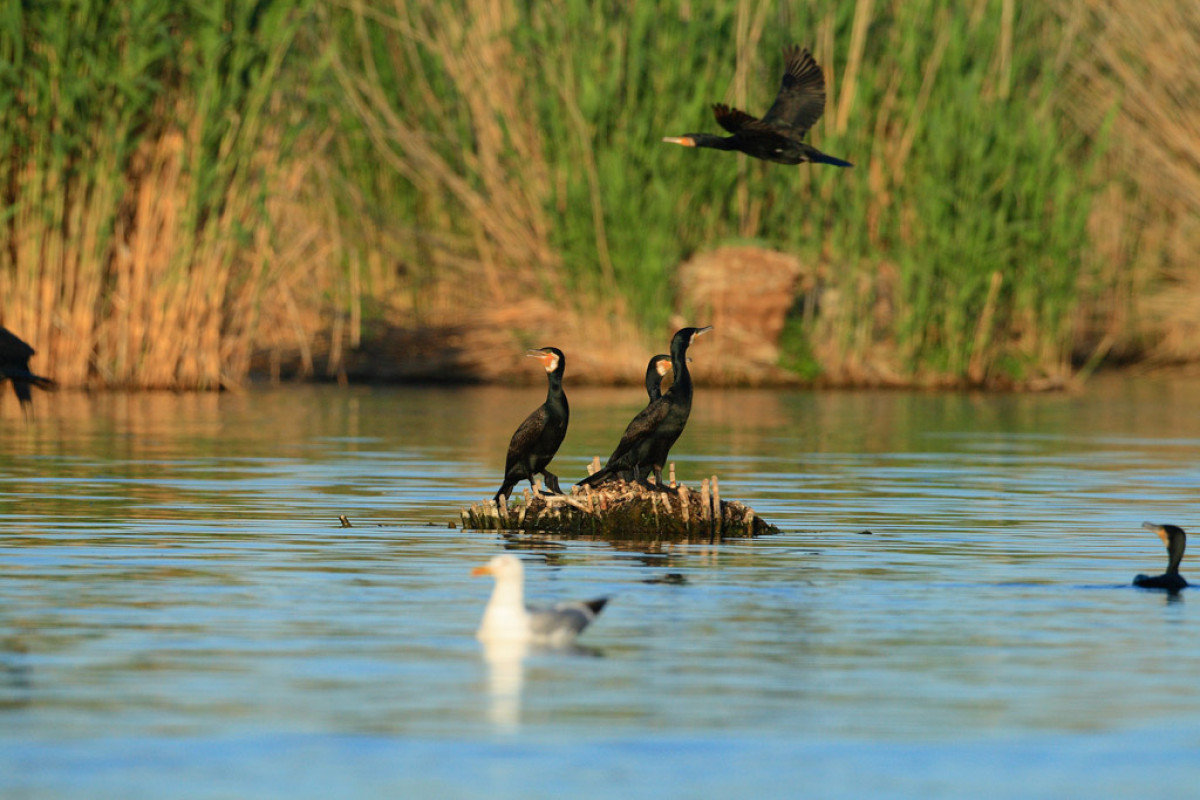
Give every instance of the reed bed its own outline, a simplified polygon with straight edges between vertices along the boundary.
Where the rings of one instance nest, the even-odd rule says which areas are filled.
[[[1091,364],[1103,358],[1143,358],[1151,362],[1195,361],[1200,353],[1200,270],[1193,255],[1200,249],[1200,142],[1200,69],[1195,55],[1200,51],[1200,6],[1188,3],[1111,1],[1099,6],[1077,0],[1059,0],[1054,4],[1064,27],[1086,43],[1086,56],[1055,64],[1063,73],[1062,105],[1072,122],[1089,136],[1107,136],[1112,144],[1105,163],[1106,181],[1091,222],[1085,274],[1088,292],[1103,301],[1084,306],[1078,337]]]
[[[566,319],[564,330],[646,331],[656,340],[682,314],[676,267],[693,254],[727,244],[755,244],[796,255],[805,269],[781,342],[781,365],[813,382],[1049,386],[1139,347],[1139,295],[1161,277],[1200,283],[1185,267],[1197,243],[1196,117],[1182,89],[1198,80],[1191,54],[1200,23],[1186,4],[1058,0],[1045,6],[1005,0],[859,0],[853,3],[667,0],[656,4],[498,0],[312,0],[176,7],[137,0],[118,6],[84,1],[11,6],[0,18],[0,92],[5,210],[0,257],[0,320],[33,344],[64,385],[207,387],[237,384],[263,353],[293,352],[301,374],[337,374],[366,329],[443,324],[470,317],[506,320],[514,340],[531,338],[516,310],[537,304]],[[855,162],[853,170],[766,164],[740,156],[663,146],[661,136],[716,128],[709,104],[722,101],[762,114],[777,88],[784,44],[809,45],[826,72],[828,109],[810,136],[822,150]]]
[[[422,260],[483,285],[495,302],[532,289],[568,306],[579,296],[607,298],[649,330],[664,329],[674,309],[672,269],[689,254],[725,241],[751,241],[798,254],[818,270],[809,297],[800,297],[789,329],[787,362],[803,373],[845,383],[882,370],[903,381],[985,382],[1058,380],[1070,371],[1072,321],[1102,138],[1078,133],[1058,110],[1060,82],[1053,64],[1079,48],[1052,10],[1006,0],[976,0],[953,10],[931,0],[781,5],[768,2],[623,4],[592,2],[526,4],[508,0],[414,0],[399,4],[352,0],[330,15],[340,43],[334,68],[369,141],[412,192],[405,213]],[[778,86],[783,46],[794,40],[810,46],[826,72],[829,107],[812,136],[821,149],[856,162],[854,170],[780,167],[730,155],[670,148],[658,142],[662,135],[715,128],[709,105],[720,100],[762,114]]]
[[[279,318],[283,304],[262,308],[283,283],[298,284],[310,277],[292,239],[285,243],[277,235],[297,226],[284,218],[288,184],[312,165],[291,156],[298,136],[297,109],[283,110],[304,85],[291,54],[302,31],[311,34],[312,3],[228,4],[218,9],[136,1],[119,5],[86,1],[10,5],[0,24],[0,49],[9,67],[1,74],[0,146],[5,196],[4,247],[0,248],[0,320],[33,343],[61,384],[172,388],[211,388],[240,382],[262,326]]]

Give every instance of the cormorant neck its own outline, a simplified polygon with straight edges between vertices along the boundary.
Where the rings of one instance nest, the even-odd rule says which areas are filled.
[[[1184,552],[1185,547],[1184,542],[1176,540],[1172,542],[1168,549],[1169,553],[1169,561],[1166,574],[1171,575],[1179,575],[1179,568]]]
[[[646,376],[645,387],[648,395],[651,400],[657,399],[661,394],[661,388],[662,376],[658,375],[657,370],[651,369]]]
[[[735,137],[731,137],[701,133],[688,134],[687,138],[691,139],[696,147],[703,147],[728,151],[737,149]]]
[[[563,388],[563,370],[560,365],[560,368],[547,374],[548,381],[547,404],[560,404],[565,405],[566,400]]]
[[[686,353],[690,342],[686,341],[678,343],[672,343],[671,354],[673,375],[674,373],[673,383],[670,392],[675,393],[677,388],[681,391],[690,391],[692,386]]]

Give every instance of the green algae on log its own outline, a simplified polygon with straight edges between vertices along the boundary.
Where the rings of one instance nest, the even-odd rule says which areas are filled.
[[[679,541],[715,541],[727,538],[743,538],[778,533],[778,529],[764,520],[741,502],[720,500],[718,478],[703,480],[699,492],[682,485],[659,488],[623,481],[611,481],[596,487],[574,487],[571,494],[546,494],[537,486],[532,493],[526,489],[521,499],[511,505],[488,501],[474,504],[460,513],[463,528],[482,530],[513,530],[616,539],[664,538]]]

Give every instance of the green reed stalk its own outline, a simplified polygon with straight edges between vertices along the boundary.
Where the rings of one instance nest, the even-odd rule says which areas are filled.
[[[0,319],[35,342],[67,383],[211,387],[244,377],[254,350],[291,334],[313,370],[309,342],[331,303],[361,323],[365,298],[397,304],[388,294],[399,281],[413,313],[507,305],[535,293],[569,311],[603,306],[659,333],[675,309],[674,267],[684,258],[722,243],[750,241],[799,254],[812,274],[787,329],[787,362],[806,375],[852,383],[878,373],[930,383],[998,383],[1061,377],[1069,362],[1100,138],[1083,137],[1063,119],[1059,66],[1077,51],[1068,24],[1042,7],[992,0],[948,6],[929,0],[861,0],[833,5],[810,2],[521,3],[514,0],[317,0],[175,7],[144,0],[115,5],[84,1],[6,5],[0,15],[0,127],[5,197],[0,265]],[[765,164],[732,154],[685,150],[660,143],[662,135],[717,130],[710,103],[729,102],[761,115],[777,89],[784,45],[794,41],[812,47],[828,79],[828,108],[810,136],[821,149],[855,162],[855,169]]]
[[[229,316],[232,310],[252,308],[264,289],[261,265],[274,246],[255,233],[271,223],[266,197],[283,169],[295,124],[265,108],[283,92],[304,106],[301,73],[284,73],[284,61],[311,15],[312,2],[177,6],[141,0],[118,4],[81,1],[6,5],[0,20],[0,50],[11,67],[0,74],[0,130],[7,212],[0,256],[0,319],[33,342],[62,383],[207,388],[240,380],[254,328]]]
[[[682,258],[725,241],[751,240],[800,254],[821,273],[827,319],[798,319],[789,329],[797,348],[860,361],[881,346],[895,346],[900,371],[941,381],[1025,379],[1063,370],[1092,185],[1085,167],[1087,142],[1070,137],[1056,110],[1056,76],[1046,69],[1045,47],[1062,47],[1060,21],[1045,10],[983,0],[949,9],[931,0],[794,5],[681,3],[619,5],[597,2],[533,4],[422,1],[400,7],[359,3],[337,16],[344,81],[361,95],[356,110],[377,139],[350,157],[365,162],[383,138],[402,181],[378,189],[395,193],[405,183],[417,201],[398,209],[433,258],[448,264],[466,251],[497,269],[496,288],[529,274],[554,274],[541,285],[556,298],[563,287],[619,296],[644,325],[658,330],[672,310],[671,270]],[[857,162],[853,171],[816,167],[785,168],[727,154],[677,149],[658,143],[662,135],[715,129],[710,103],[733,102],[756,114],[766,110],[778,85],[782,46],[795,40],[813,47],[829,78],[829,108],[811,136],[822,149]],[[881,282],[880,271],[897,270],[897,280]]]

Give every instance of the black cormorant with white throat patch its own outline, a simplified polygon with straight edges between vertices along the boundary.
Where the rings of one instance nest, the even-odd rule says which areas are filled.
[[[674,376],[674,383],[661,397],[653,401],[629,423],[617,447],[609,458],[605,466],[578,483],[583,486],[594,486],[620,477],[622,473],[632,472],[635,480],[645,481],[651,471],[655,474],[658,487],[663,487],[661,473],[671,448],[684,429],[692,406],[693,386],[687,363],[687,350],[694,340],[712,328],[708,326],[701,328],[687,327],[676,332],[671,343],[671,365]]]
[[[504,480],[494,499],[499,504],[501,496],[507,498],[513,487],[522,480],[534,481],[535,474],[542,474],[550,491],[561,494],[557,476],[546,469],[565,438],[569,420],[569,407],[562,383],[566,363],[563,353],[553,346],[528,351],[527,355],[539,359],[546,371],[548,379],[547,400],[526,418],[513,434],[507,453]]]
[[[1144,522],[1143,527],[1156,533],[1166,546],[1168,551],[1168,565],[1165,573],[1157,576],[1151,576],[1140,574],[1135,577],[1133,585],[1143,588],[1167,589],[1173,593],[1189,586],[1187,582],[1179,573],[1179,567],[1186,547],[1186,535],[1183,529],[1175,525]]]

